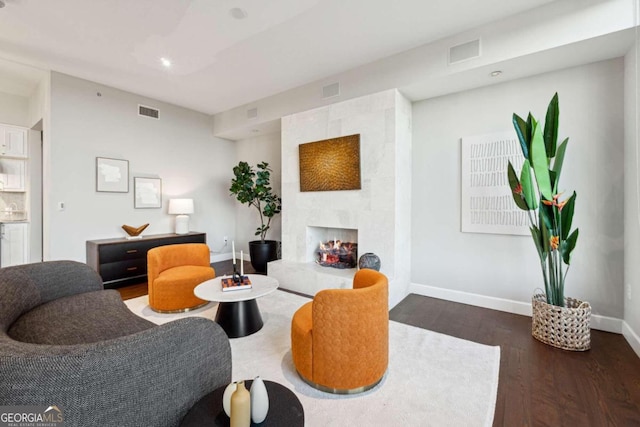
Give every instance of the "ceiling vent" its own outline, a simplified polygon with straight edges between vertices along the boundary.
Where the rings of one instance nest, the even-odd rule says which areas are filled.
[[[332,84],[324,86],[322,89],[322,98],[324,99],[329,98],[340,95],[340,84],[341,83],[337,82]]]
[[[159,119],[159,110],[155,108],[150,107],[141,105],[139,103],[138,108],[138,112],[139,116],[143,116],[155,119]]]
[[[450,47],[449,50],[449,64],[454,64],[458,63],[472,59],[477,58],[481,55],[480,47],[480,39],[476,39],[465,43]]]
[[[254,119],[258,117],[258,113],[257,106],[256,108],[252,108],[248,110],[247,111],[247,119]]]

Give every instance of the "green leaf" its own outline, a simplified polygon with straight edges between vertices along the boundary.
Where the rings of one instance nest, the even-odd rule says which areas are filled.
[[[560,145],[557,150],[553,166],[553,171],[556,175],[556,189],[557,187],[557,183],[559,180],[564,160],[564,158],[569,138],[566,138]]]
[[[570,265],[570,257],[572,252],[576,245],[579,233],[579,229],[576,229],[568,238],[561,243],[562,247],[561,248],[563,260],[565,264]]]
[[[521,172],[520,178],[520,182],[522,187],[523,194],[526,204],[530,210],[535,210],[537,207],[537,200],[531,177],[530,165],[529,161],[525,158]]]
[[[545,205],[541,203],[539,206],[539,215],[541,220],[541,224],[544,224],[551,234],[557,235],[556,231],[556,224],[554,218],[553,206]]]
[[[544,245],[541,239],[542,237],[539,229],[534,225],[530,227],[531,234],[533,239],[539,256],[542,262],[544,260],[546,256],[544,249]]]
[[[529,111],[527,118],[527,121],[526,126],[527,124],[528,145],[529,158],[530,162],[532,161],[531,156],[531,148],[533,133],[533,131],[534,125],[538,123]]]
[[[521,147],[525,159],[529,159],[530,133],[527,129],[527,123],[520,117],[514,113],[512,119]]]
[[[556,174],[553,170],[549,170],[549,175],[550,183],[552,190],[552,194],[557,194],[557,178]]]
[[[553,158],[556,154],[556,148],[558,133],[559,110],[558,101],[558,95],[556,92],[549,104],[546,115],[544,131],[544,140],[547,158]]]
[[[543,251],[545,258],[550,251],[550,244],[549,239],[550,235],[548,227],[545,225],[542,219],[542,214],[540,214],[541,209],[539,212],[540,220],[539,219],[540,228],[540,237],[542,245]]]
[[[508,163],[508,179],[511,190],[512,198],[513,196],[514,201],[519,208],[523,210],[529,210],[526,202],[522,196],[522,194],[516,192],[517,187],[519,187],[520,183],[518,179],[514,169],[510,161]]]
[[[548,160],[546,156],[545,148],[540,126],[534,121],[533,135],[531,147],[531,155],[534,172],[539,191],[546,200],[552,200],[553,197],[548,167]]]
[[[575,202],[577,195],[575,191],[570,198],[566,200],[566,203],[562,210],[560,211],[562,224],[562,234],[561,239],[565,240],[569,234],[572,223],[572,218],[573,218]]]

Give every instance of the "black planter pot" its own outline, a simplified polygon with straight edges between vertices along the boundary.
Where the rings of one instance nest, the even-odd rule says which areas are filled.
[[[263,242],[259,240],[249,242],[249,247],[251,263],[256,272],[262,274],[267,274],[267,262],[277,260],[277,254],[278,242],[273,240],[266,240]]]

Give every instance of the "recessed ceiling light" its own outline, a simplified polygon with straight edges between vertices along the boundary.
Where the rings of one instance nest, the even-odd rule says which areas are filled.
[[[238,20],[241,20],[247,17],[247,13],[244,9],[238,8],[233,8],[229,10],[229,14],[234,18]]]
[[[503,71],[497,70],[490,73],[491,78],[492,77],[496,77],[501,75]]]
[[[160,60],[163,66],[167,68],[171,67],[172,63],[170,59],[163,57],[159,59]]]
[[[1,0],[0,1],[0,8],[4,8],[5,6],[5,2]]]

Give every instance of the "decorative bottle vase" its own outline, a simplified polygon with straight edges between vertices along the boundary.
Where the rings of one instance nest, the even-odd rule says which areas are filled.
[[[236,391],[237,386],[237,382],[231,382],[225,389],[223,395],[223,407],[224,411],[229,418],[231,415],[231,398],[232,394]]]
[[[269,400],[266,387],[262,379],[259,376],[254,379],[250,390],[251,410],[251,419],[255,424],[262,423],[266,418],[269,408]]]
[[[251,422],[250,401],[250,392],[245,388],[244,381],[239,381],[236,390],[231,397],[231,406],[230,427],[249,427]]]

